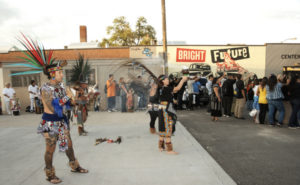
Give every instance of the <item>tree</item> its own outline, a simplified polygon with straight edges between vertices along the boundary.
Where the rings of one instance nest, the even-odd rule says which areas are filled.
[[[151,40],[156,40],[156,34],[155,30],[152,26],[147,24],[147,22],[146,18],[142,17],[139,17],[136,24],[136,29],[134,33],[135,35],[135,41],[136,45],[149,45],[151,44]]]
[[[107,34],[110,35],[110,38],[104,38],[100,44],[101,47],[105,47],[108,43],[109,46],[122,46],[143,45],[149,45],[151,44],[151,40],[155,40],[156,38],[156,34],[155,30],[152,26],[147,24],[147,20],[143,17],[139,17],[136,24],[135,31],[132,30],[129,23],[123,15],[122,17],[114,18],[113,24],[112,26],[108,26],[107,29]]]

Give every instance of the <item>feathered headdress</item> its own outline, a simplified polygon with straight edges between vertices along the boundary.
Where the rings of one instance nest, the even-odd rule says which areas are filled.
[[[33,74],[42,72],[49,77],[50,77],[54,78],[55,74],[55,71],[62,70],[62,67],[66,65],[68,63],[65,61],[54,64],[55,58],[51,57],[53,56],[53,50],[49,50],[47,53],[43,45],[37,41],[33,41],[30,37],[26,37],[22,32],[22,38],[17,38],[18,41],[25,47],[27,51],[20,51],[26,56],[24,57],[19,56],[18,58],[19,58],[28,62],[27,64],[21,63],[7,65],[10,66],[18,66],[29,67],[34,69],[36,69],[31,71],[21,72],[11,74],[11,76],[18,75],[29,74]]]

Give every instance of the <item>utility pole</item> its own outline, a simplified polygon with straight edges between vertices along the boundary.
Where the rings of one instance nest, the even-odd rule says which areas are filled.
[[[163,71],[165,75],[168,75],[168,64],[167,47],[167,36],[166,32],[167,34],[166,27],[166,21],[165,4],[165,0],[161,0],[162,8],[162,20],[163,36],[163,56],[164,64]]]

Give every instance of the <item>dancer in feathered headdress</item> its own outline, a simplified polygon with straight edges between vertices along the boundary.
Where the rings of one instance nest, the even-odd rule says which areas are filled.
[[[46,166],[44,169],[48,180],[52,183],[60,183],[61,181],[55,174],[55,170],[52,164],[53,153],[54,153],[56,146],[56,142],[58,142],[60,151],[65,151],[69,159],[69,164],[73,172],[87,173],[88,171],[80,166],[75,157],[70,134],[70,129],[68,120],[64,113],[64,107],[70,105],[70,99],[72,95],[71,91],[66,91],[61,83],[63,79],[63,68],[67,63],[66,61],[60,62],[55,62],[53,55],[53,51],[46,51],[43,46],[43,45],[29,38],[22,34],[23,39],[18,39],[22,45],[26,48],[27,51],[22,51],[26,57],[18,57],[28,62],[27,64],[11,64],[15,66],[22,66],[34,68],[35,70],[19,73],[12,74],[12,75],[31,74],[43,72],[48,77],[49,81],[41,86],[42,101],[44,105],[44,113],[41,121],[38,127],[38,133],[41,133],[45,137],[46,145],[45,162]]]
[[[72,71],[71,82],[75,83],[75,85],[73,88],[76,92],[75,99],[76,105],[74,111],[77,118],[78,132],[80,136],[86,136],[87,132],[84,128],[84,123],[86,122],[88,114],[87,104],[89,100],[88,87],[88,75],[89,75],[91,71],[91,67],[88,63],[88,61],[84,62],[84,56],[80,54],[79,55],[78,59],[73,67]]]

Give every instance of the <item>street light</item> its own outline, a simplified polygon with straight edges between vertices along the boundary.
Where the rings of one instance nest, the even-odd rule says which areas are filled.
[[[288,38],[280,42],[283,43],[286,41],[291,40],[297,40],[297,38],[295,37],[291,38]]]

